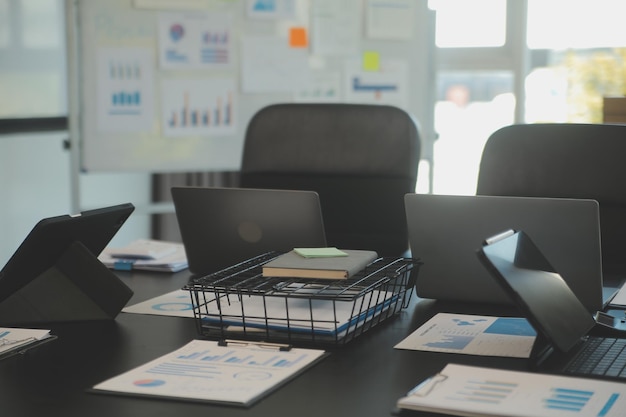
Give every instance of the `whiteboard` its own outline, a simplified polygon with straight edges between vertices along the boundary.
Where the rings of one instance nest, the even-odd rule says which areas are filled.
[[[427,25],[421,26],[426,0],[106,0],[68,0],[68,37],[77,52],[70,55],[70,65],[75,67],[77,76],[69,82],[74,111],[70,116],[78,119],[72,134],[80,150],[80,169],[86,172],[135,171],[150,172],[231,171],[239,169],[246,126],[254,114],[266,105],[292,101],[375,102],[397,105],[420,118],[425,109],[432,64],[428,59]],[[399,5],[410,9],[410,20],[404,25],[384,23],[398,20],[398,16],[387,15]],[[389,88],[375,98],[372,86],[390,87],[396,90]],[[380,4],[391,6],[381,12]]]

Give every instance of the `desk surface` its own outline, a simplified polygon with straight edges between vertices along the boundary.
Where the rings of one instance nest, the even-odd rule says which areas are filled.
[[[288,383],[248,408],[157,399],[95,394],[88,391],[93,385],[172,351],[198,336],[193,319],[121,313],[114,322],[67,323],[48,325],[59,339],[20,356],[0,361],[0,409],[5,416],[119,417],[126,416],[163,416],[182,415],[186,417],[201,416],[325,416],[388,416],[392,414],[396,401],[420,381],[440,370],[446,363],[451,362],[525,370],[528,361],[519,359],[494,358],[399,350],[392,347],[438,311],[481,314],[511,314],[498,308],[450,304],[418,299],[414,294],[411,304],[396,317],[342,347],[329,350],[329,356]],[[165,274],[135,272],[118,274],[135,292],[130,305],[182,287],[187,281],[189,273]]]

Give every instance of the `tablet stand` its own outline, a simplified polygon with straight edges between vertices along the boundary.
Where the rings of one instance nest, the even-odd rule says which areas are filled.
[[[105,266],[80,242],[73,242],[51,267],[0,303],[0,325],[19,325],[58,322],[114,319],[134,293],[116,275]]]

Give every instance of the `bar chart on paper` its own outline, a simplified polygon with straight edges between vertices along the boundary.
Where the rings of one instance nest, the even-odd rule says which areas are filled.
[[[401,349],[419,350],[491,356],[529,357],[535,339],[536,333],[526,319],[515,317],[500,317],[439,313],[394,347]]]
[[[475,379],[467,380],[461,388],[447,397],[450,401],[467,402],[479,402],[491,404],[500,404],[513,394],[518,386],[518,384],[501,380],[489,379],[481,379],[477,378]]]
[[[201,363],[212,363],[235,364],[263,367],[278,368],[282,368],[294,366],[305,358],[305,355],[299,354],[292,357],[286,358],[282,355],[277,355],[272,350],[254,349],[250,350],[232,349],[218,350],[205,350],[186,353],[177,357],[178,360],[191,361],[198,361]]]
[[[626,387],[620,382],[568,377],[556,375],[526,372],[452,364],[448,364],[440,373],[419,384],[397,403],[400,408],[424,411],[437,411],[441,413],[463,416],[534,417],[561,417],[565,416],[606,417],[623,417],[626,404]]]
[[[100,131],[140,131],[150,129],[154,115],[152,93],[153,76],[150,63],[151,59],[151,52],[140,48],[128,50],[124,49],[105,48],[99,53],[98,68],[99,81],[98,86],[98,101],[99,107],[98,118]]]
[[[212,78],[213,79],[189,80],[167,80],[163,82],[162,108],[163,132],[165,136],[179,136],[205,134],[210,135],[226,135],[234,133],[236,129],[235,120],[235,82],[231,79],[220,80]]]
[[[611,392],[597,394],[594,390],[568,387],[552,386],[547,386],[543,393],[538,389],[534,405],[527,387],[521,387],[519,383],[513,382],[505,379],[491,378],[472,378],[467,380],[455,391],[446,396],[446,400],[462,404],[483,404],[491,407],[496,406],[507,407],[525,397],[529,402],[527,406],[529,410],[534,406],[538,415],[560,415],[565,412],[569,415],[592,415],[600,417],[607,417],[613,409],[621,393]],[[589,414],[589,410],[600,410],[596,413]],[[526,396],[521,394],[526,391]]]
[[[301,371],[324,356],[324,352],[319,350],[299,349],[280,350],[273,347],[262,347],[247,343],[223,346],[215,342],[203,340],[195,340],[173,352],[95,386],[95,390],[203,400],[242,404],[248,404],[282,381]]]
[[[108,81],[113,87],[109,93],[109,112],[112,114],[140,114],[142,102],[142,92],[140,87],[142,75],[142,70],[138,63],[129,60],[121,61],[123,60],[113,61],[108,62]]]
[[[204,63],[225,64],[229,63],[229,55],[230,48],[229,44],[230,40],[230,34],[228,30],[218,31],[207,31],[202,32],[201,61]]]

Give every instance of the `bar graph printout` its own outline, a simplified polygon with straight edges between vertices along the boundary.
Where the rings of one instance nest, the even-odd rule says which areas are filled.
[[[449,364],[437,375],[419,384],[397,403],[399,408],[442,413],[463,416],[538,417],[588,416],[601,417],[612,417],[623,416],[626,405],[626,384],[615,382],[533,373],[485,368],[453,364]]]
[[[198,135],[206,135],[223,136],[235,133],[237,128],[235,116],[236,110],[235,80],[229,77],[219,78],[179,79],[173,78],[162,81],[161,95],[162,117],[162,131],[164,136],[171,137],[180,137]]]
[[[299,373],[326,355],[323,350],[301,349],[297,348],[281,349],[279,345],[237,341],[232,341],[223,346],[214,341],[194,340],[179,349],[136,368],[105,381],[93,387],[95,392],[117,393],[131,395],[165,397],[199,401],[216,402],[247,406]]]
[[[97,105],[97,123],[99,132],[150,132],[153,128],[153,122],[155,117],[153,84],[154,78],[152,66],[153,58],[153,52],[147,48],[102,48],[98,50],[97,61],[97,96],[95,101]]]
[[[526,319],[515,317],[502,317],[438,313],[397,345],[397,349],[419,350],[489,356],[529,358],[536,335],[534,329]]]

